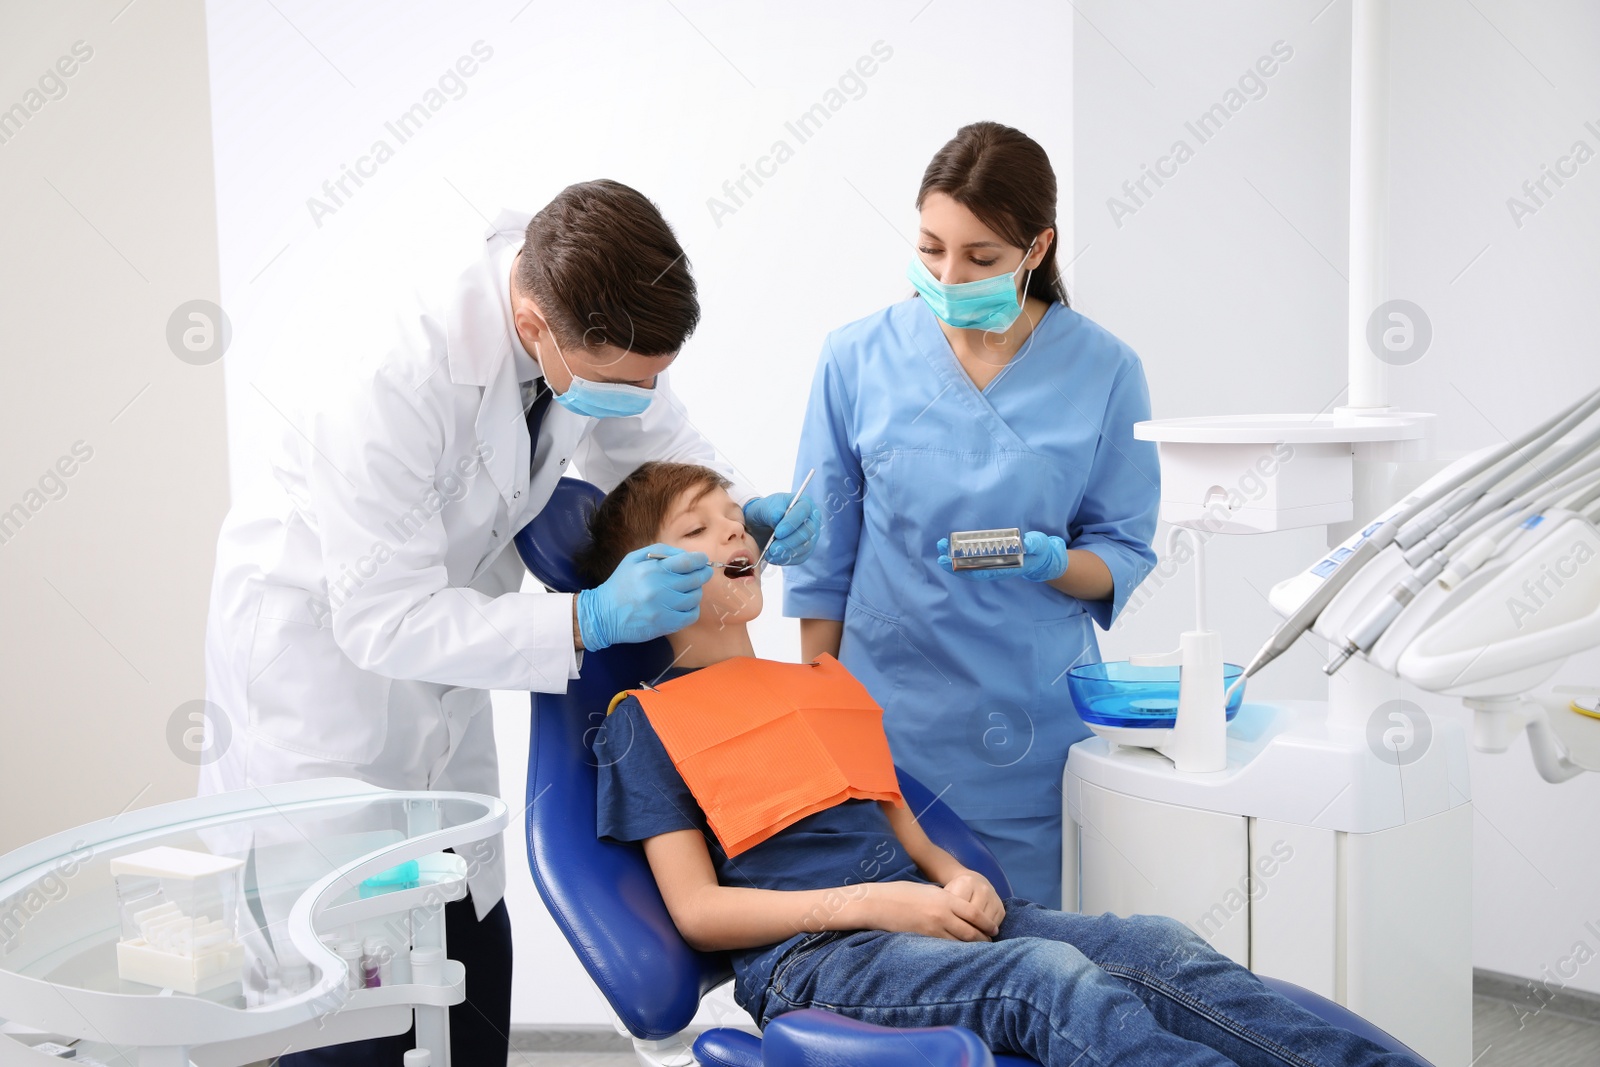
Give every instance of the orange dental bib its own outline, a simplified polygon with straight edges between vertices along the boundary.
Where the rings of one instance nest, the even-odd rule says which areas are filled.
[[[652,688],[626,692],[638,699],[670,758],[703,811],[728,857],[737,855],[807,816],[851,798],[903,802],[882,721],[882,712],[861,684],[834,658],[824,653],[815,664],[790,664],[745,657],[726,660]]]

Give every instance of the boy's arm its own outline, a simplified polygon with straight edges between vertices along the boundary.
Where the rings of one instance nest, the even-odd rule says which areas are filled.
[[[879,801],[880,805],[903,848],[925,877],[942,885],[968,870],[952,854],[932,842],[907,804]]]
[[[993,886],[985,876],[961,864],[951,853],[931,842],[907,803],[879,802],[902,846],[926,878],[941,885],[948,896],[953,896],[977,909],[981,917],[978,927],[997,934],[1006,913],[1004,903]]]
[[[719,885],[705,840],[697,829],[683,829],[644,839],[644,852],[672,920],[685,941],[698,951],[734,950],[774,944],[806,931],[877,929],[912,932],[965,941],[988,940],[997,929],[981,905],[934,887],[912,882],[865,882],[836,888],[799,891],[767,890]]]

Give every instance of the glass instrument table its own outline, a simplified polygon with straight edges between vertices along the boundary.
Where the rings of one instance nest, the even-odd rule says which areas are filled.
[[[444,904],[465,897],[472,859],[496,848],[509,814],[501,799],[471,793],[390,791],[350,779],[317,779],[198,797],[129,812],[57,834],[0,857],[0,1067],[41,1067],[94,1063],[117,1067],[232,1067],[298,1050],[408,1031],[415,1017],[417,1047],[429,1048],[435,1067],[449,1066],[448,1007],[465,999],[465,968],[444,953]],[[162,845],[242,861],[242,893],[237,904],[237,940],[243,947],[242,976],[219,988],[193,995],[119,978],[117,944],[124,936],[111,862]],[[75,1058],[62,1060],[34,1047],[45,1039],[73,1046]],[[362,944],[364,958],[341,957],[332,945]]]

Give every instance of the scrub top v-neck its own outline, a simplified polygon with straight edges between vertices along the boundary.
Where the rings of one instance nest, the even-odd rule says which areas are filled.
[[[1155,526],[1160,481],[1153,444],[1133,440],[1132,424],[1149,417],[1148,393],[1138,357],[1113,335],[1064,305],[1052,304],[1011,362],[981,391],[965,371],[926,304],[912,297],[829,335],[815,374],[796,470],[817,469],[810,489],[825,519],[811,559],[785,571],[785,615],[844,621],[840,658],[885,709],[885,726],[896,761],[969,819],[1014,818],[1061,813],[1060,779],[1068,747],[1088,733],[1068,697],[1064,674],[1071,667],[1100,659],[1093,622],[1107,628],[1156,559],[1149,545]],[[1026,579],[975,581],[948,573],[937,564],[936,541],[955,530],[1014,527],[1061,534],[1072,548],[1090,550],[1107,562],[1116,588],[1110,600],[1082,601]]]

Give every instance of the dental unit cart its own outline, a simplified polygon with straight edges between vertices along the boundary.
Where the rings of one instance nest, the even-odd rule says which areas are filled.
[[[464,897],[471,845],[496,840],[508,821],[507,807],[497,798],[467,793],[390,791],[347,779],[318,779],[201,797],[135,810],[51,836],[0,857],[0,1067],[73,1063],[149,1067],[232,1067],[316,1047],[406,1032],[416,1022],[416,1045],[438,1066],[450,1064],[448,1009],[465,998],[465,967],[444,955],[444,904]]]
[[[1373,1020],[1437,1064],[1471,1060],[1471,813],[1466,738],[1458,723],[1434,720],[1431,740],[1413,762],[1383,761],[1368,742],[1372,711],[1401,695],[1399,683],[1362,663],[1333,679],[1328,701],[1241,702],[1225,722],[1224,692],[1240,668],[1221,669],[1220,637],[1200,620],[1177,653],[1132,658],[1127,667],[1162,666],[1208,681],[1205,738],[1173,752],[1171,738],[1140,742],[1130,734],[1181,734],[1183,714],[1172,729],[1110,730],[1084,715],[1096,735],[1071,748],[1062,786],[1066,801],[1064,855],[1079,866],[1063,878],[1068,907],[1075,881],[1080,885],[1079,911],[1164,914],[1182,920],[1220,951],[1256,971],[1303,985]],[[1243,533],[1349,518],[1351,447],[1365,434],[1388,456],[1410,458],[1425,444],[1426,420],[1386,420],[1379,426],[1281,419],[1144,423],[1135,432],[1162,441],[1163,518],[1200,544],[1218,532]],[[1207,486],[1235,484],[1241,471],[1266,469],[1278,466],[1257,511],[1204,504]],[[1192,559],[1203,616],[1204,552]],[[1344,452],[1343,476],[1321,456]]]

